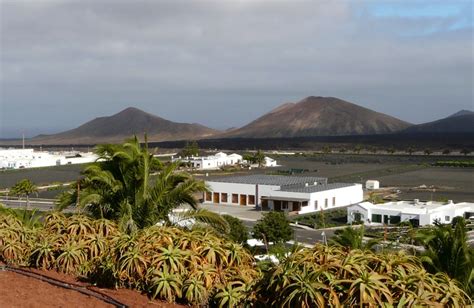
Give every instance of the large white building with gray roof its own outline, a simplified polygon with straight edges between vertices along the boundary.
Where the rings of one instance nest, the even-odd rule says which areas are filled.
[[[362,184],[344,183],[337,183],[327,184],[327,178],[318,177],[288,176],[267,175],[257,174],[255,175],[234,176],[217,178],[206,181],[210,191],[204,194],[204,202],[218,204],[248,206],[252,206],[266,210],[271,210],[300,213],[300,214],[342,207],[361,202],[363,198]]]

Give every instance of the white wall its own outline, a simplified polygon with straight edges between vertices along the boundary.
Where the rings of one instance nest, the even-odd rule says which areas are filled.
[[[230,183],[220,182],[205,181],[212,193],[216,192],[228,194],[228,202],[221,204],[232,204],[232,194],[239,194],[239,199],[241,194],[246,195],[256,195],[256,185],[254,184]],[[279,189],[279,186],[265,185],[258,185],[258,202],[256,199],[256,203],[261,204],[261,197],[269,195],[271,191]],[[213,201],[208,201],[204,200],[205,203],[213,203]],[[254,204],[249,206],[255,206]]]
[[[306,213],[317,211],[343,207],[363,201],[363,192],[361,183],[357,185],[346,187],[334,189],[312,193],[311,196],[310,201],[308,206],[302,208],[301,214]],[[335,197],[335,203],[333,206],[333,197]],[[327,198],[327,207],[324,205]],[[316,207],[315,201],[318,201],[317,208]]]

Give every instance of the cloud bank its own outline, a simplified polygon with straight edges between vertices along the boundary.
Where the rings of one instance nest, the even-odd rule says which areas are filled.
[[[258,0],[236,1],[105,1],[5,1],[0,2],[1,17],[0,102],[0,137],[16,137],[24,130],[29,135],[54,132],[74,127],[97,116],[110,115],[128,106],[134,106],[174,121],[197,122],[216,128],[223,128],[243,125],[283,102],[296,101],[310,95],[335,96],[414,123],[418,123],[443,117],[462,109],[473,109],[473,5],[471,1],[284,1]]]

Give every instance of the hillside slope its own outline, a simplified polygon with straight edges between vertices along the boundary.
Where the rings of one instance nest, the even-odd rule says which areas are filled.
[[[318,97],[310,96],[297,103],[287,103],[280,106],[245,126],[239,129],[219,135],[223,137],[236,137],[259,138],[266,137],[270,138],[287,137],[328,136],[384,134],[402,130],[410,126],[411,124],[381,113],[332,97]]]
[[[406,129],[401,133],[474,133],[474,113],[463,113],[460,115],[454,115],[438,120],[413,126]]]
[[[204,138],[216,134],[218,131],[206,127],[199,124],[177,123],[156,116],[133,107],[129,107],[114,115],[105,117],[100,117],[86,123],[74,129],[60,133],[51,135],[40,135],[30,140],[28,144],[93,144],[111,142],[121,142],[135,134],[142,138],[146,132],[149,141],[160,141]]]

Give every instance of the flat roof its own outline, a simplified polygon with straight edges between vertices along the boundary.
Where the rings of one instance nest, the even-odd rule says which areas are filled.
[[[305,183],[312,184],[315,182],[322,183],[326,183],[328,178],[318,177],[290,176],[276,175],[254,174],[252,175],[235,176],[221,177],[207,180],[210,182],[236,183],[243,184],[253,184],[268,185],[281,186],[302,184],[304,185]]]
[[[390,211],[398,211],[406,213],[420,213],[435,212],[439,210],[450,208],[458,208],[456,209],[469,208],[474,210],[474,203],[465,202],[457,203],[450,203],[434,202],[430,201],[426,202],[402,201],[396,201],[394,202],[388,202],[380,204],[373,204],[369,202],[364,202],[357,204],[360,206],[367,209],[378,209]]]
[[[318,192],[335,189],[349,187],[358,185],[359,184],[351,183],[331,183],[331,184],[309,185],[310,186],[289,187],[283,187],[279,190],[281,191],[290,192],[309,193],[313,193]]]

